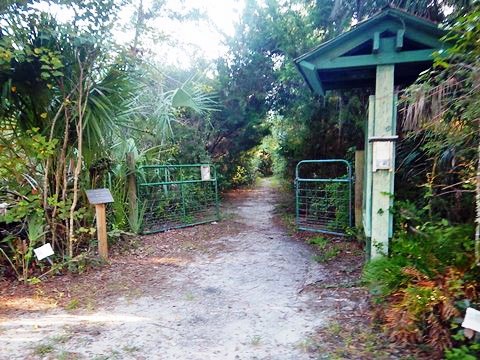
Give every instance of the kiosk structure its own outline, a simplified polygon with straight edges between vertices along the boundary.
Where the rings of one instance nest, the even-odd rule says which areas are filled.
[[[387,7],[379,13],[356,25],[349,31],[321,45],[309,52],[295,59],[296,65],[312,91],[323,96],[326,91],[335,89],[372,88],[375,95],[370,96],[368,117],[365,128],[365,155],[362,218],[365,234],[370,244],[368,251],[372,258],[388,253],[389,241],[393,231],[393,218],[390,210],[393,204],[394,191],[396,124],[396,89],[406,86],[415,81],[420,73],[432,66],[433,54],[441,49],[443,44],[440,39],[446,33],[434,23],[398,9]]]

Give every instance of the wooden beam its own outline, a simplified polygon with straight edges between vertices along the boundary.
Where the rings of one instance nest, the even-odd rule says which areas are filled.
[[[373,43],[372,52],[373,54],[377,54],[379,52],[380,48],[380,32],[375,32],[373,38]]]
[[[306,61],[303,61],[298,64],[300,71],[304,77],[305,79],[312,89],[312,90],[321,95],[324,95],[324,91],[318,72],[313,64],[310,63]]]
[[[375,123],[375,96],[371,95],[369,98],[368,117],[365,134],[365,171],[364,194],[364,213],[363,222],[366,239],[371,238],[372,201],[372,150],[373,146],[371,142],[368,142],[368,138],[373,136]],[[366,251],[370,252],[370,248],[368,246]]]
[[[307,61],[311,63],[316,63],[339,57],[366,42],[373,39],[376,32],[380,34],[387,30],[397,34],[400,30],[404,32],[404,37],[433,49],[437,50],[445,46],[439,39],[439,34],[427,33],[413,27],[404,27],[401,23],[391,20],[387,20],[361,32],[355,32],[355,34],[345,33],[323,44],[317,48],[296,59],[296,62]],[[439,30],[440,34],[443,31]]]
[[[396,45],[395,47],[396,51],[401,51],[403,47],[404,43],[404,38],[405,30],[403,29],[398,29],[396,35]]]
[[[393,202],[391,197],[392,183],[394,180],[394,170],[379,170],[372,173],[372,202],[371,257],[374,258],[388,254],[389,246],[389,241],[390,213]],[[379,65],[377,68],[375,98],[375,117],[374,136],[390,136],[395,135],[396,129],[393,128],[394,86],[394,65]],[[391,168],[394,169],[394,156],[392,152],[391,157]]]
[[[342,34],[335,38],[321,45],[317,48],[307,53],[296,59],[297,62],[305,61],[312,62],[322,59],[323,60],[340,56],[358,46],[372,39],[374,31],[382,32],[393,27],[398,28],[399,25],[392,21],[387,21],[372,28],[367,29],[364,31],[353,34],[349,32]]]
[[[362,228],[362,221],[363,199],[363,192],[364,184],[363,186],[364,178],[364,160],[365,150],[356,150],[355,153],[355,202],[354,200],[355,207],[355,228]]]
[[[332,69],[337,69],[358,68],[382,65],[421,62],[432,61],[434,49],[427,49],[425,50],[417,50],[397,52],[391,52],[385,53],[381,52],[377,54],[367,55],[346,56],[328,60],[325,60],[314,63],[317,69],[321,70]]]
[[[416,42],[432,48],[436,50],[443,48],[445,45],[437,36],[428,34],[420,30],[418,30],[412,27],[407,27],[405,30],[405,37],[412,40]]]

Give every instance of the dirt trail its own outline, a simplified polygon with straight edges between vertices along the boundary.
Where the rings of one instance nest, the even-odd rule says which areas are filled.
[[[236,234],[212,240],[211,244],[221,249],[214,254],[197,254],[183,266],[176,267],[162,283],[136,297],[117,297],[109,304],[89,312],[81,311],[71,312],[59,309],[49,310],[39,313],[25,313],[0,323],[0,359],[84,359],[263,359],[294,360],[309,359],[314,356],[305,351],[305,343],[315,329],[324,325],[330,314],[325,308],[318,308],[312,294],[300,291],[306,284],[322,278],[321,267],[312,260],[311,250],[300,242],[292,240],[273,221],[275,190],[267,181],[256,189],[249,191],[226,206],[226,212],[244,225]],[[151,271],[163,272],[162,266]]]

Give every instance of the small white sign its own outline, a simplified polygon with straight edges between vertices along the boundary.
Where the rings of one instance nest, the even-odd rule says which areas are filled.
[[[377,141],[373,143],[373,171],[375,172],[378,170],[392,170],[393,141]]]
[[[466,314],[464,320],[462,324],[462,327],[473,330],[479,332],[480,332],[480,311],[474,309],[469,307],[468,309],[467,307]]]
[[[38,260],[41,260],[50,256],[54,255],[54,252],[52,248],[50,243],[47,243],[42,246],[33,250]]]
[[[201,168],[201,177],[202,181],[207,181],[211,180],[210,166],[208,165],[202,165]]]
[[[7,211],[9,204],[4,202],[5,203],[0,203],[0,215],[3,216],[7,214]]]

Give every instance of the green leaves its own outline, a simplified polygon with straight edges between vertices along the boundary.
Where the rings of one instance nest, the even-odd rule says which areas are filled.
[[[212,95],[201,90],[197,85],[192,83],[192,80],[188,80],[180,87],[168,94],[167,97],[171,97],[171,106],[175,108],[188,108],[200,114],[205,115],[210,112],[220,110],[217,103]]]
[[[174,79],[175,85],[166,86],[165,75],[155,66],[145,64],[139,68],[135,80],[139,85],[135,90],[135,96],[133,105],[138,111],[132,117],[134,127],[150,134],[155,134],[155,144],[164,144],[174,139],[177,128],[186,126],[190,117],[199,122],[198,126],[208,123],[210,114],[219,110],[219,106],[215,94],[209,89],[202,88],[197,76],[190,77],[182,83]]]
[[[30,194],[15,203],[12,207],[8,209],[5,215],[0,215],[0,223],[4,222],[7,224],[18,222],[22,222],[30,218],[38,219],[44,215],[40,200],[40,195],[36,194]]]

